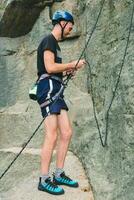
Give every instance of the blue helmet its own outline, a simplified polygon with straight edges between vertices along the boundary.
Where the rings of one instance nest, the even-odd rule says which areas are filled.
[[[58,11],[57,11],[53,14],[52,21],[53,26],[54,25],[58,23],[63,20],[68,22],[72,22],[74,25],[74,20],[72,14],[68,13],[70,12],[60,10]]]

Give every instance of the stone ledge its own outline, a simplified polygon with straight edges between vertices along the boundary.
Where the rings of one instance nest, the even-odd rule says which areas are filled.
[[[1,181],[1,188],[0,186],[1,194],[1,200],[11,200],[16,199],[18,200],[26,198],[28,200],[33,199],[31,200],[35,200],[39,199],[42,200],[46,199],[49,200],[53,200],[54,196],[37,190],[39,172],[40,164],[39,156],[33,155],[28,155],[24,154],[20,156],[19,160],[16,161],[12,167]],[[82,165],[78,159],[72,152],[68,152],[67,155],[66,159],[65,168],[66,174],[75,179],[79,181],[79,188],[76,189],[63,186],[65,190],[65,195],[55,197],[55,199],[64,200],[93,200],[93,195],[89,184],[87,179],[83,168]],[[2,163],[4,162],[5,165],[9,164],[9,160],[11,160],[14,155],[0,152],[1,159]],[[51,163],[50,176],[55,169],[55,158],[53,158]],[[3,156],[7,158],[3,160],[2,161],[3,157]]]
[[[0,114],[19,114],[26,113],[28,109],[28,105],[29,107],[28,103],[25,103],[17,102],[15,105],[3,108],[0,109]]]

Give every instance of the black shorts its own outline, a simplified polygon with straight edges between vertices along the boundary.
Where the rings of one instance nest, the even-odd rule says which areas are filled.
[[[40,105],[44,103],[47,100],[53,97],[57,93],[58,93],[62,85],[62,83],[56,80],[52,79],[50,77],[40,80],[38,84],[37,85],[37,100],[39,104]],[[39,108],[41,108],[41,112],[43,117],[44,118],[51,114],[60,114],[62,108],[63,109],[68,111],[68,108],[64,100],[64,96],[63,93],[62,93],[59,98],[55,101],[46,106],[42,107]]]

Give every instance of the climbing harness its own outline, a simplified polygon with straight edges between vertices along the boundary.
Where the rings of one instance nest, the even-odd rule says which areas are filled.
[[[37,101],[37,86],[39,82],[40,81],[46,78],[49,78],[55,80],[59,82],[63,85],[64,85],[64,84],[61,78],[58,77],[54,75],[52,75],[45,73],[46,74],[42,74],[32,86],[29,91],[29,95],[30,99]],[[50,102],[55,101],[53,100],[56,98],[52,98],[52,101],[51,100],[50,98]],[[47,106],[47,105],[48,104],[44,105]]]
[[[13,160],[2,174],[0,177],[0,181],[1,180],[3,176],[4,176],[14,163],[24,150],[31,140],[35,135],[42,124],[45,118],[46,117],[44,117],[36,129],[27,141],[23,147]],[[73,71],[77,70],[76,69],[76,65],[77,66],[80,60],[84,54],[85,51],[88,46],[88,45],[95,30],[100,16],[104,5],[105,0],[103,0],[101,4],[100,10],[99,12],[95,23],[87,41],[84,48],[83,49],[83,50],[77,62],[74,70]],[[63,87],[61,92],[64,92],[65,88],[66,88],[69,81],[72,77],[74,75],[70,74],[64,77],[66,78],[63,80],[64,86],[65,87]],[[58,96],[53,103],[53,105],[57,102],[58,98]],[[50,113],[51,109],[50,110],[48,113]],[[59,95],[60,97],[60,94]]]

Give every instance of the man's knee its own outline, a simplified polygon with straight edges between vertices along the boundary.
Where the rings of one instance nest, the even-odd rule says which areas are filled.
[[[61,139],[67,141],[68,139],[69,141],[72,136],[72,131],[71,127],[70,127],[66,129],[61,132]]]

